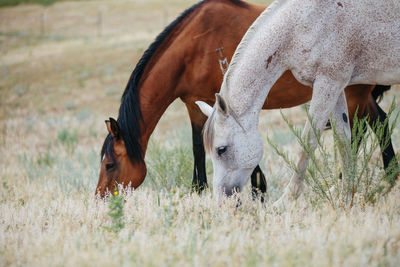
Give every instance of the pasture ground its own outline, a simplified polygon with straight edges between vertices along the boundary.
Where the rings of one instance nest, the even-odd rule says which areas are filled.
[[[279,266],[363,266],[367,265],[398,266],[400,262],[400,190],[397,185],[388,196],[380,198],[373,204],[357,204],[350,210],[333,209],[325,202],[317,199],[306,186],[305,194],[291,207],[280,213],[274,212],[270,207],[283,191],[291,172],[265,141],[265,155],[261,163],[269,185],[269,199],[265,205],[251,200],[249,190],[242,193],[242,207],[236,208],[233,199],[221,206],[213,202],[210,189],[199,195],[190,192],[192,168],[191,147],[191,135],[188,117],[182,104],[177,100],[163,117],[152,137],[147,158],[149,174],[144,185],[137,190],[126,194],[123,220],[126,226],[119,232],[108,231],[106,227],[111,225],[107,203],[93,200],[99,169],[99,150],[106,134],[104,119],[117,116],[120,97],[131,72],[144,50],[169,21],[194,2],[181,0],[164,1],[158,0],[115,1],[92,1],[60,2],[50,6],[24,5],[0,9],[0,265],[60,266],[91,265],[139,265],[252,266],[274,265]],[[294,159],[299,147],[293,135],[283,121],[279,111],[262,111],[259,127],[265,140],[268,136]],[[295,125],[301,125],[307,116],[301,107],[282,111]],[[397,85],[387,94],[381,105],[386,111],[393,97],[397,99],[400,89]],[[393,140],[396,151],[400,151],[400,127],[396,125]],[[211,165],[208,161],[209,184],[212,178]],[[331,142],[331,133],[325,133],[327,143]],[[374,161],[379,160],[379,151],[374,154]]]

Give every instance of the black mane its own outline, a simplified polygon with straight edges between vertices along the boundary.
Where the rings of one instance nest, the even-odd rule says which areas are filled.
[[[140,107],[139,97],[137,88],[138,88],[144,71],[151,58],[158,48],[177,25],[187,16],[204,3],[212,0],[204,0],[195,4],[186,10],[163,30],[145,52],[137,64],[131,75],[121,99],[121,105],[119,110],[119,114],[117,122],[121,130],[122,137],[124,141],[128,156],[132,162],[143,162],[143,152],[139,142],[141,135],[141,131],[139,126],[142,119],[142,113]],[[109,147],[113,142],[113,138],[109,135],[104,142],[101,154],[102,159],[105,153],[112,152]],[[240,6],[244,6],[247,4],[240,0],[229,0],[233,3]]]

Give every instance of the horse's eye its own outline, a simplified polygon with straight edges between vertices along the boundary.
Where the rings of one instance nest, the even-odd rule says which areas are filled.
[[[221,146],[217,148],[217,152],[219,156],[220,156],[227,151],[227,146]]]
[[[115,163],[107,163],[106,166],[105,165],[107,171],[111,171],[112,170],[115,168]]]

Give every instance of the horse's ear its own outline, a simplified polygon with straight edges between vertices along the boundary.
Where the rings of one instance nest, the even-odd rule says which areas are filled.
[[[107,119],[105,122],[107,127],[108,132],[115,138],[118,139],[120,138],[120,129],[116,120],[110,117],[108,121]]]
[[[213,108],[209,105],[206,103],[202,101],[196,101],[195,103],[199,106],[200,110],[208,117],[210,117],[213,111]]]
[[[221,114],[226,115],[228,114],[228,108],[226,103],[222,96],[218,93],[215,94],[216,98],[216,103],[217,109]]]

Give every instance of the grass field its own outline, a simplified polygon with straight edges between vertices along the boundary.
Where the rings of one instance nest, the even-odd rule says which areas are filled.
[[[120,231],[111,231],[107,228],[112,224],[108,204],[93,198],[99,170],[99,152],[106,133],[104,119],[117,116],[120,97],[131,72],[143,52],[159,32],[182,11],[196,1],[173,0],[169,1],[153,0],[111,1],[62,1],[49,6],[24,5],[0,8],[0,265],[58,266],[91,265],[157,266],[161,265],[230,266],[366,266],[398,266],[400,262],[400,190],[397,185],[389,195],[378,199],[374,204],[359,202],[351,209],[334,209],[307,187],[303,196],[285,211],[278,213],[271,209],[271,203],[279,197],[292,172],[266,142],[261,165],[267,177],[269,199],[264,205],[251,199],[248,187],[241,195],[242,205],[236,209],[234,199],[222,205],[214,204],[210,189],[199,195],[190,192],[192,169],[191,134],[188,116],[182,103],[178,101],[173,103],[158,125],[152,137],[147,157],[149,173],[144,185],[135,191],[126,193],[122,219],[124,226]],[[300,147],[284,122],[278,110],[261,112],[260,129],[265,141],[267,136],[294,159]],[[296,125],[301,126],[307,117],[302,107],[282,111]],[[381,106],[387,111],[393,98],[397,100],[400,90],[398,86],[386,94]],[[396,152],[400,150],[400,127],[396,124],[393,139]],[[382,174],[379,151],[375,151],[372,162],[380,162],[372,179]],[[332,147],[331,133],[324,133],[328,149]],[[212,178],[211,165],[208,161],[209,185]]]

